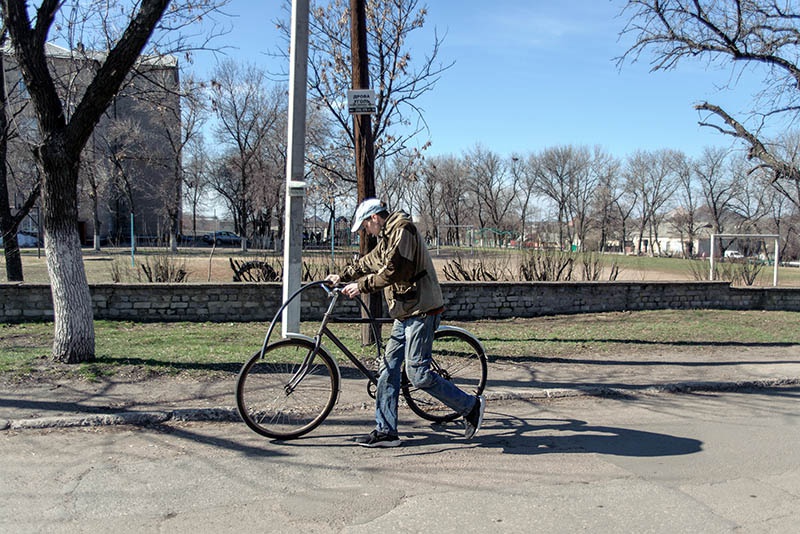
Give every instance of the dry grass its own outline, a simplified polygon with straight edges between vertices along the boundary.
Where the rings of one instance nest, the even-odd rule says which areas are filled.
[[[235,248],[219,248],[200,247],[180,249],[176,259],[187,270],[187,282],[231,282],[233,277],[229,259],[241,261],[255,260],[266,261],[276,266],[282,266],[282,254],[270,251],[252,251],[244,253]],[[164,249],[139,249],[132,259],[129,249],[106,249],[98,253],[85,248],[84,254],[87,277],[90,283],[107,283],[115,281],[134,283],[147,280],[141,273],[141,265],[146,263],[148,257],[165,254]],[[627,257],[614,255],[614,261],[619,261],[620,271],[616,279],[620,281],[691,281],[696,280],[688,261],[674,258]],[[446,264],[455,258],[467,261],[471,258],[503,266],[506,271],[518,272],[520,255],[517,250],[493,249],[486,250],[470,249],[458,251],[443,249],[439,251],[432,249],[432,255],[440,280],[444,281],[443,270]],[[49,283],[44,256],[38,258],[36,250],[27,249],[22,252],[25,281],[31,283]],[[800,268],[779,268],[779,285],[783,287],[800,287]],[[331,263],[331,251],[304,251],[303,256],[304,261],[327,269]],[[337,250],[334,260],[337,266],[342,266],[355,253],[354,249]],[[772,268],[763,268],[755,286],[768,286],[772,285]],[[0,269],[5,272],[5,260],[0,254]],[[609,278],[608,273],[603,272],[598,279],[605,280]],[[612,264],[610,260],[606,269]]]

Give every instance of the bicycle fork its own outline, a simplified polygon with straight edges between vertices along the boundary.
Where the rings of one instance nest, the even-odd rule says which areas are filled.
[[[326,329],[332,313],[340,294],[338,290],[330,291],[330,302],[321,322],[318,330],[313,338],[314,346],[305,356],[302,364],[284,387],[287,396],[291,395],[294,390],[310,371],[315,356],[321,347],[322,341],[322,334]]]

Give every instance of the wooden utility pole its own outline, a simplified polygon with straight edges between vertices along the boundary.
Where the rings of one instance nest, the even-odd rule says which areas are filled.
[[[366,198],[376,197],[374,174],[374,142],[372,134],[370,114],[353,114],[355,147],[356,170],[358,189],[358,199],[359,203]],[[367,46],[366,11],[365,0],[350,0],[351,22],[352,89],[369,89],[370,84],[369,77]],[[360,251],[363,256],[371,247],[366,247],[366,240],[361,238]]]
[[[375,157],[370,114],[353,114],[353,121],[358,199],[359,203],[368,198],[376,197],[374,166]],[[366,0],[350,0],[351,29],[352,89],[370,89],[367,46],[366,7]],[[361,257],[376,246],[376,240],[361,229],[359,243],[359,250]],[[382,314],[382,302],[380,294],[370,294],[368,306],[373,316],[379,318]],[[362,330],[362,343],[369,344],[374,343],[369,325],[363,325]]]

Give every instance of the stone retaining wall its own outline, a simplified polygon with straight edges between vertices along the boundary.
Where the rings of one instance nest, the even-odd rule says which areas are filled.
[[[452,320],[498,319],[503,318],[612,311],[670,309],[723,309],[800,311],[800,288],[746,288],[732,287],[726,282],[575,282],[487,283],[442,283],[446,306],[445,318]],[[144,322],[187,321],[192,322],[223,322],[270,321],[280,305],[282,290],[280,283],[229,283],[225,284],[98,284],[90,286],[96,319],[125,320]],[[54,318],[49,284],[0,283],[0,321],[8,323],[49,321]],[[327,302],[321,290],[316,290],[302,301],[301,317],[305,319],[319,318]],[[343,314],[356,315],[358,311],[355,302],[343,300]]]

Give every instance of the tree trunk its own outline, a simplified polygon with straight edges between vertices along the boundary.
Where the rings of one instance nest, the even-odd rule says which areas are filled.
[[[8,282],[24,281],[21,257],[15,230],[13,226],[8,226],[3,223],[0,227],[0,232],[3,236],[4,253],[6,265],[6,278]]]
[[[0,159],[3,163],[0,167],[0,234],[3,238],[4,253],[6,265],[6,277],[8,282],[17,281],[23,281],[23,271],[20,253],[17,238],[17,226],[14,221],[10,208],[8,200],[7,173],[5,163],[5,130],[4,128],[0,133],[3,138],[0,142]]]
[[[54,311],[54,336],[52,358],[65,363],[76,363],[95,360],[95,340],[92,302],[84,267],[77,223],[77,186],[79,162],[70,158],[63,143],[54,139],[42,147],[41,158],[45,172],[42,195],[45,247]]]
[[[87,280],[85,274],[77,228],[63,228],[49,229],[45,226],[45,247],[48,270],[50,275],[55,324],[52,356],[55,360],[67,363],[77,363],[95,360],[95,338],[93,320],[93,308]]]
[[[20,253],[16,236],[17,226],[14,222],[8,199],[7,167],[6,163],[8,143],[8,122],[6,113],[7,105],[5,91],[0,91],[0,161],[3,165],[0,165],[0,235],[2,235],[6,265],[6,275],[7,281],[23,281],[23,271]],[[5,66],[2,54],[0,56],[0,87],[5,87]],[[5,45],[5,38],[1,38],[0,44]]]

